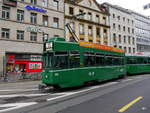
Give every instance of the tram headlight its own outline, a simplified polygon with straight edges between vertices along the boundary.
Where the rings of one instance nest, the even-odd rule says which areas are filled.
[[[51,41],[50,43],[46,43],[46,50],[52,50],[53,46],[53,43]]]
[[[46,75],[45,78],[48,79],[48,75]]]

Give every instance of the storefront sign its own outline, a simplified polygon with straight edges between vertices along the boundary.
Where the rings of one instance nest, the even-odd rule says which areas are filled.
[[[42,69],[42,63],[29,63],[29,67],[30,71],[32,69]]]
[[[35,27],[30,27],[32,26],[28,27],[25,29],[29,32],[36,32],[43,33],[44,32],[41,28]]]
[[[27,5],[26,6],[25,8],[30,11],[31,10],[33,10],[44,13],[46,13],[48,12],[44,9],[33,6]]]
[[[42,56],[40,55],[31,55],[30,58],[31,61],[42,61]]]

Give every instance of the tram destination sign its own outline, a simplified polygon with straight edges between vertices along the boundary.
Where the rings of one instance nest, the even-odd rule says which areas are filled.
[[[27,5],[26,4],[25,8],[30,11],[31,10],[33,10],[44,13],[47,13],[47,10],[33,6]]]

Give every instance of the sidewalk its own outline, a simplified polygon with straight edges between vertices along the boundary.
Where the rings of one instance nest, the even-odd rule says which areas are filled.
[[[18,82],[33,81],[40,81],[41,79],[41,73],[7,73],[9,74],[5,75],[5,77],[0,77],[0,83],[9,83],[7,82],[11,83]]]

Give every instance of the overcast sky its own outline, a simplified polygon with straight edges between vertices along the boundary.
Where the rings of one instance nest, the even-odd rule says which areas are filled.
[[[150,9],[146,10],[143,10],[143,6],[149,3],[150,3],[150,0],[97,0],[99,3],[108,2],[114,5],[118,5],[123,7],[124,8],[130,9],[142,14],[147,15],[145,16],[150,16]]]

